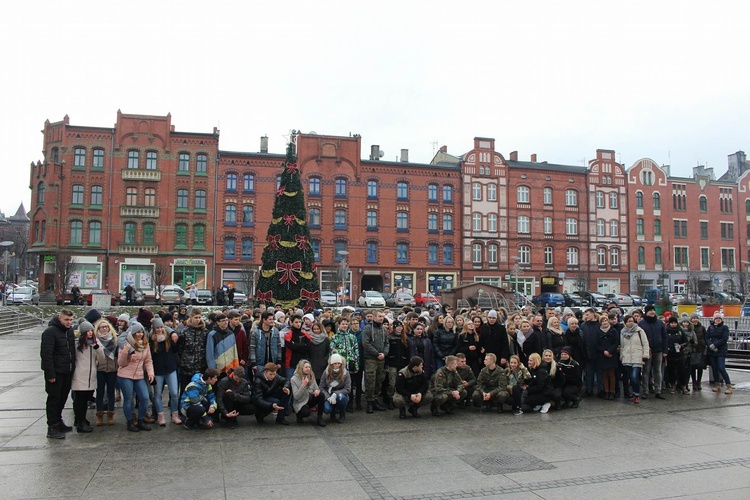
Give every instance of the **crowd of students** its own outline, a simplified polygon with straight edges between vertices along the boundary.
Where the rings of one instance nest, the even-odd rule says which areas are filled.
[[[230,428],[237,427],[239,415],[253,415],[259,425],[271,414],[277,424],[288,425],[287,414],[293,412],[298,423],[314,416],[314,423],[325,427],[327,414],[330,422],[343,423],[348,413],[363,409],[368,413],[398,408],[399,418],[419,418],[423,406],[435,417],[467,408],[502,413],[506,407],[518,416],[529,410],[547,413],[550,409],[577,408],[583,398],[593,396],[608,400],[624,397],[637,404],[651,395],[664,400],[663,390],[684,395],[702,389],[703,370],[708,366],[712,391],[731,394],[733,390],[725,365],[729,330],[718,312],[706,330],[697,315],[658,317],[652,306],[625,314],[614,306],[600,313],[590,308],[582,312],[564,308],[508,313],[504,310],[404,309],[400,311],[345,309],[336,317],[330,309],[309,313],[272,307],[241,310],[204,311],[197,306],[157,312],[142,307],[136,316],[103,316],[92,308],[74,329],[73,312],[63,308],[41,336],[41,358],[45,379],[48,438],[61,439],[73,428],[62,420],[63,409],[72,389],[75,429],[83,434],[94,430],[87,416],[89,404],[95,402],[95,426],[115,425],[115,402],[120,400],[128,431],[150,431],[152,422],[164,427],[168,419],[189,429],[212,428],[217,421]],[[169,407],[165,412],[165,385]]]

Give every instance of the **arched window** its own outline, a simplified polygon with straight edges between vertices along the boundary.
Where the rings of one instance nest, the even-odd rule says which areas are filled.
[[[704,194],[699,197],[699,210],[704,213],[707,212],[707,198]]]
[[[310,208],[308,212],[308,221],[309,227],[314,228],[320,228],[321,222],[321,214],[320,209],[316,208]]]
[[[438,231],[438,215],[434,213],[430,213],[429,215],[428,213],[428,232],[431,233],[437,233]]]
[[[156,151],[147,151],[146,162],[146,169],[149,170],[156,170],[157,168],[157,161],[158,155]]]
[[[451,245],[445,245],[443,248],[443,264],[453,264],[453,246]]]
[[[130,187],[126,189],[126,205],[129,206],[135,206],[138,204],[137,201],[137,188],[133,187]]]
[[[377,231],[378,219],[377,215],[377,211],[371,210],[367,212],[366,217],[367,231]]]
[[[658,192],[654,192],[653,195],[653,209],[656,210],[660,210],[660,204],[661,206],[660,199],[660,193]]]
[[[619,233],[619,222],[616,220],[611,220],[610,223],[610,236],[613,237],[618,237]]]
[[[543,191],[543,203],[546,205],[552,205],[553,201],[553,191],[551,187],[545,187]]]
[[[347,197],[347,180],[344,178],[335,178],[335,197]]]
[[[195,225],[193,228],[193,249],[203,249],[205,246],[205,225]]]
[[[600,266],[605,266],[606,264],[606,253],[605,249],[600,247],[601,248],[597,248],[597,265]]]
[[[152,223],[144,223],[142,227],[143,233],[143,245],[155,245],[155,225]]]
[[[526,204],[530,203],[530,192],[529,187],[525,186],[519,186],[517,189],[517,203],[522,203]]]
[[[38,205],[43,205],[45,200],[45,185],[43,181],[40,181],[37,185],[37,201]]]
[[[482,245],[478,243],[476,243],[472,245],[472,260],[473,264],[481,264],[482,262]]]
[[[444,233],[452,233],[453,231],[452,219],[452,215],[448,214],[444,214],[443,217],[443,229]]]
[[[74,150],[74,167],[79,168],[85,168],[86,154],[86,149],[82,147],[75,147]]]
[[[367,197],[372,199],[377,198],[378,194],[378,182],[375,180],[368,180],[367,187]]]
[[[655,250],[655,264],[657,265],[661,265],[662,263],[662,248],[660,247],[656,247]]]
[[[409,257],[409,247],[407,243],[401,242],[403,243],[397,243],[396,248],[396,262],[402,264],[408,263]]]
[[[71,203],[74,205],[83,205],[84,201],[84,186],[81,184],[74,184],[72,187],[72,198]]]
[[[639,246],[637,250],[637,254],[638,264],[641,265],[645,265],[645,249],[643,246]]]
[[[321,177],[310,177],[309,182],[308,195],[313,196],[319,196],[321,193]]]
[[[334,229],[347,229],[347,215],[346,210],[341,209],[337,209],[334,213]]]
[[[492,183],[487,185],[487,200],[490,201],[497,201],[497,185]]]
[[[488,254],[488,263],[491,265],[497,265],[498,261],[498,246],[495,244],[490,244],[487,246]]]
[[[94,185],[91,189],[91,205],[97,206],[101,206],[103,201],[103,190],[102,186],[98,185]]]
[[[179,189],[177,192],[177,209],[182,209],[187,210],[189,201],[188,198],[188,189]]]
[[[566,250],[566,255],[567,265],[572,266],[577,266],[579,263],[579,249],[576,247],[568,247]]]
[[[402,200],[407,200],[408,198],[408,183],[402,181],[397,183],[397,199]]]
[[[237,174],[235,173],[229,173],[226,177],[226,190],[232,192],[236,191],[237,189]]]
[[[243,192],[247,193],[251,193],[254,192],[254,175],[252,174],[244,174],[243,179]]]
[[[600,237],[605,236],[605,222],[603,219],[599,219],[596,221],[597,235]]]
[[[451,185],[444,185],[443,188],[443,202],[452,202],[453,188]]]
[[[128,169],[138,169],[139,167],[139,151],[135,150],[129,150],[128,153]]]
[[[481,201],[482,199],[482,186],[480,183],[476,182],[472,184],[472,199],[475,201]]]
[[[544,251],[545,265],[549,266],[554,264],[553,263],[553,247],[551,246],[546,246]]]
[[[253,260],[253,240],[250,238],[242,238],[242,251],[241,258],[245,260]]]
[[[374,241],[368,241],[366,244],[366,263],[377,263],[378,259],[378,243]]]
[[[576,191],[572,189],[569,189],[565,191],[566,206],[574,207],[572,206],[577,206],[577,191]]]
[[[242,215],[242,225],[246,227],[250,227],[254,226],[254,207],[251,205],[244,205]]]
[[[610,265],[614,267],[618,267],[620,265],[619,260],[619,248],[611,248],[610,251]]]
[[[472,230],[476,232],[482,231],[482,215],[479,213],[473,213],[472,216]]]
[[[180,153],[179,155],[178,170],[180,172],[187,172],[189,171],[190,161],[190,154],[188,153]]]
[[[156,188],[146,188],[144,191],[144,205],[148,207],[156,207]]]
[[[437,202],[438,200],[438,185],[436,184],[429,184],[428,187],[428,201],[431,202]]]
[[[187,248],[187,224],[180,223],[175,225],[175,248],[179,249],[183,249]]]
[[[577,225],[577,219],[573,218],[567,218],[566,221],[566,235],[576,235],[578,234]]]
[[[89,222],[89,230],[88,245],[101,245],[101,222],[95,221]]]
[[[519,264],[525,265],[529,265],[531,260],[530,255],[531,251],[531,247],[526,245],[521,245],[518,249]]]
[[[639,191],[639,192],[636,193],[636,208],[640,209],[644,208],[643,202],[644,198],[643,197],[643,193]]]
[[[439,245],[432,243],[428,245],[428,264],[438,264],[438,246]]]
[[[492,214],[488,214],[487,218],[488,224],[488,231],[491,232],[497,232],[497,214],[494,214],[490,213]]]
[[[207,171],[208,157],[206,154],[198,154],[196,157],[196,171],[200,173],[206,173]]]
[[[236,257],[236,238],[226,238],[224,242],[224,258],[227,260],[234,260]]]
[[[136,244],[136,224],[132,222],[128,222],[124,224],[124,236],[125,244]]]
[[[408,231],[408,213],[404,212],[397,212],[397,232],[404,232]]]
[[[237,219],[237,214],[236,205],[230,204],[225,206],[225,225],[232,225],[230,226],[236,225]]]
[[[195,210],[206,210],[206,191],[200,189],[195,191]]]

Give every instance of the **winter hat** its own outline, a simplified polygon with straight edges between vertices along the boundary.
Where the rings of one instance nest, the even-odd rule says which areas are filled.
[[[154,329],[159,328],[165,327],[164,326],[163,320],[159,317],[158,316],[154,318],[153,319],[151,323],[152,330],[156,330]]]
[[[94,329],[93,325],[88,321],[83,321],[79,326],[78,330],[81,335],[83,335],[90,331]]]
[[[559,313],[563,312],[562,311],[561,307],[559,306],[554,308],[554,312]]]
[[[489,311],[487,315],[488,318],[498,318],[498,314],[496,310],[493,309]]]
[[[717,311],[716,311],[713,316],[713,320],[714,320],[718,318],[723,320],[723,314],[721,312]]]
[[[313,315],[317,318],[321,313],[322,311],[319,309],[314,309],[313,311]]]
[[[563,311],[563,316],[574,315],[574,314],[571,308],[569,307],[565,307]]]
[[[86,313],[84,317],[88,322],[92,324],[96,322],[102,318],[102,317],[101,313],[97,310],[93,308]]]
[[[314,322],[314,315],[310,313],[303,315],[303,321],[308,319],[312,322]]]
[[[354,312],[355,315],[358,315],[363,316],[363,312],[362,309],[356,309]]]
[[[273,313],[274,313],[275,309],[273,308],[275,307],[269,306],[266,308],[266,312]]]
[[[568,354],[569,356],[570,354],[570,350],[572,349],[568,346],[564,346],[560,351],[561,355],[563,352]]]
[[[690,318],[691,320],[696,318],[700,318],[700,316],[697,312],[693,312],[690,316]]]
[[[144,330],[144,328],[142,324],[136,321],[134,321],[129,327],[128,329],[129,333],[134,335],[136,333]]]
[[[279,319],[285,316],[284,312],[282,311],[277,311],[274,316],[274,320],[277,321],[279,321]]]
[[[117,318],[111,315],[104,316],[104,317],[108,323],[109,322],[111,326],[112,326],[116,325],[117,321]]]
[[[679,319],[680,319],[681,324],[684,321],[688,321],[690,320],[689,316],[685,313],[682,313]]]
[[[344,360],[342,356],[337,353],[334,353],[330,358],[329,363],[331,364],[338,363],[343,364]]]
[[[673,315],[669,317],[667,321],[667,324],[673,324],[671,323],[677,324],[679,323],[677,317]]]
[[[295,314],[298,315],[303,316],[304,314],[304,313],[303,309],[299,309],[299,308],[295,310]]]
[[[650,311],[654,311],[655,309],[656,308],[652,305],[650,304],[644,307],[644,314],[646,314]]]

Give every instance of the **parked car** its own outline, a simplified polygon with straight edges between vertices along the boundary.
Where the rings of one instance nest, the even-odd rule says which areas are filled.
[[[137,289],[133,291],[133,305],[141,306],[145,304],[145,295]],[[127,303],[125,290],[124,289],[120,291],[119,300],[119,305],[126,305]]]
[[[235,289],[234,294],[234,306],[247,304],[248,300],[247,296],[242,290],[236,289]]]
[[[640,307],[645,306],[643,298],[641,296],[634,294],[629,294],[631,298],[633,301],[633,306],[638,307]]]
[[[73,295],[71,289],[67,289],[63,292],[58,291],[56,294],[56,304],[59,305],[72,304],[73,300]]]
[[[376,291],[363,291],[360,296],[358,302],[361,307],[385,307],[386,305],[385,301],[380,293]]]
[[[85,300],[87,305],[91,306],[93,302],[93,295],[105,295],[109,296],[110,300],[110,305],[115,306],[118,300],[118,297],[110,291],[106,289],[94,289],[89,292],[86,296]]]
[[[619,293],[614,295],[614,297],[610,300],[615,302],[618,306],[623,307],[632,307],[634,304],[632,297],[628,294]]]
[[[328,307],[336,306],[338,302],[336,293],[332,291],[328,290],[321,290],[320,296],[320,300],[321,306]]]
[[[415,306],[425,307],[429,305],[431,306],[434,305],[440,306],[440,301],[439,297],[429,292],[419,292],[413,296],[415,302]]]
[[[158,303],[164,305],[168,304],[181,305],[186,303],[189,298],[189,296],[185,290],[176,285],[167,285],[162,288],[158,298]]]
[[[199,289],[197,292],[197,303],[201,305],[213,305],[214,302],[212,290]]]
[[[7,303],[12,304],[38,305],[40,298],[39,294],[36,289],[37,288],[26,286],[27,287],[22,286],[12,290],[7,298]]]
[[[559,293],[551,292],[543,292],[532,299],[532,304],[538,307],[565,307],[565,299],[563,295]]]
[[[563,296],[565,300],[565,307],[581,307],[589,305],[587,300],[583,299],[577,292],[570,292],[572,293],[564,292]]]
[[[727,293],[723,292],[708,292],[703,296],[703,302],[714,299],[720,304],[736,304],[740,303],[740,301]]]
[[[581,292],[582,298],[586,299],[592,307],[605,308],[609,304],[610,300],[605,296],[601,294],[589,292]]]
[[[416,303],[413,295],[403,292],[397,292],[389,295],[386,301],[386,305],[390,307],[403,307],[407,306],[414,307]]]

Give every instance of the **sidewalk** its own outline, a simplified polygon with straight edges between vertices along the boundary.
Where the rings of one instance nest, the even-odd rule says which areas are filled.
[[[637,407],[622,400],[614,402],[586,398],[579,409],[518,416],[459,411],[456,415],[432,418],[426,410],[421,420],[399,420],[396,411],[348,414],[345,425],[330,424],[322,429],[311,424],[283,426],[268,424],[260,428],[252,417],[240,417],[240,428],[190,432],[173,424],[136,434],[126,432],[118,402],[115,427],[95,427],[93,434],[68,433],[66,440],[54,441],[45,438],[44,388],[39,356],[40,327],[0,337],[0,480],[3,498],[102,498],[112,494],[127,498],[171,499],[278,498],[518,498],[568,499],[573,498],[663,498],[750,499],[750,372],[729,371],[738,388],[731,397],[705,390],[688,396],[666,394],[668,401],[649,399]],[[66,422],[73,423],[71,408],[65,410]]]

